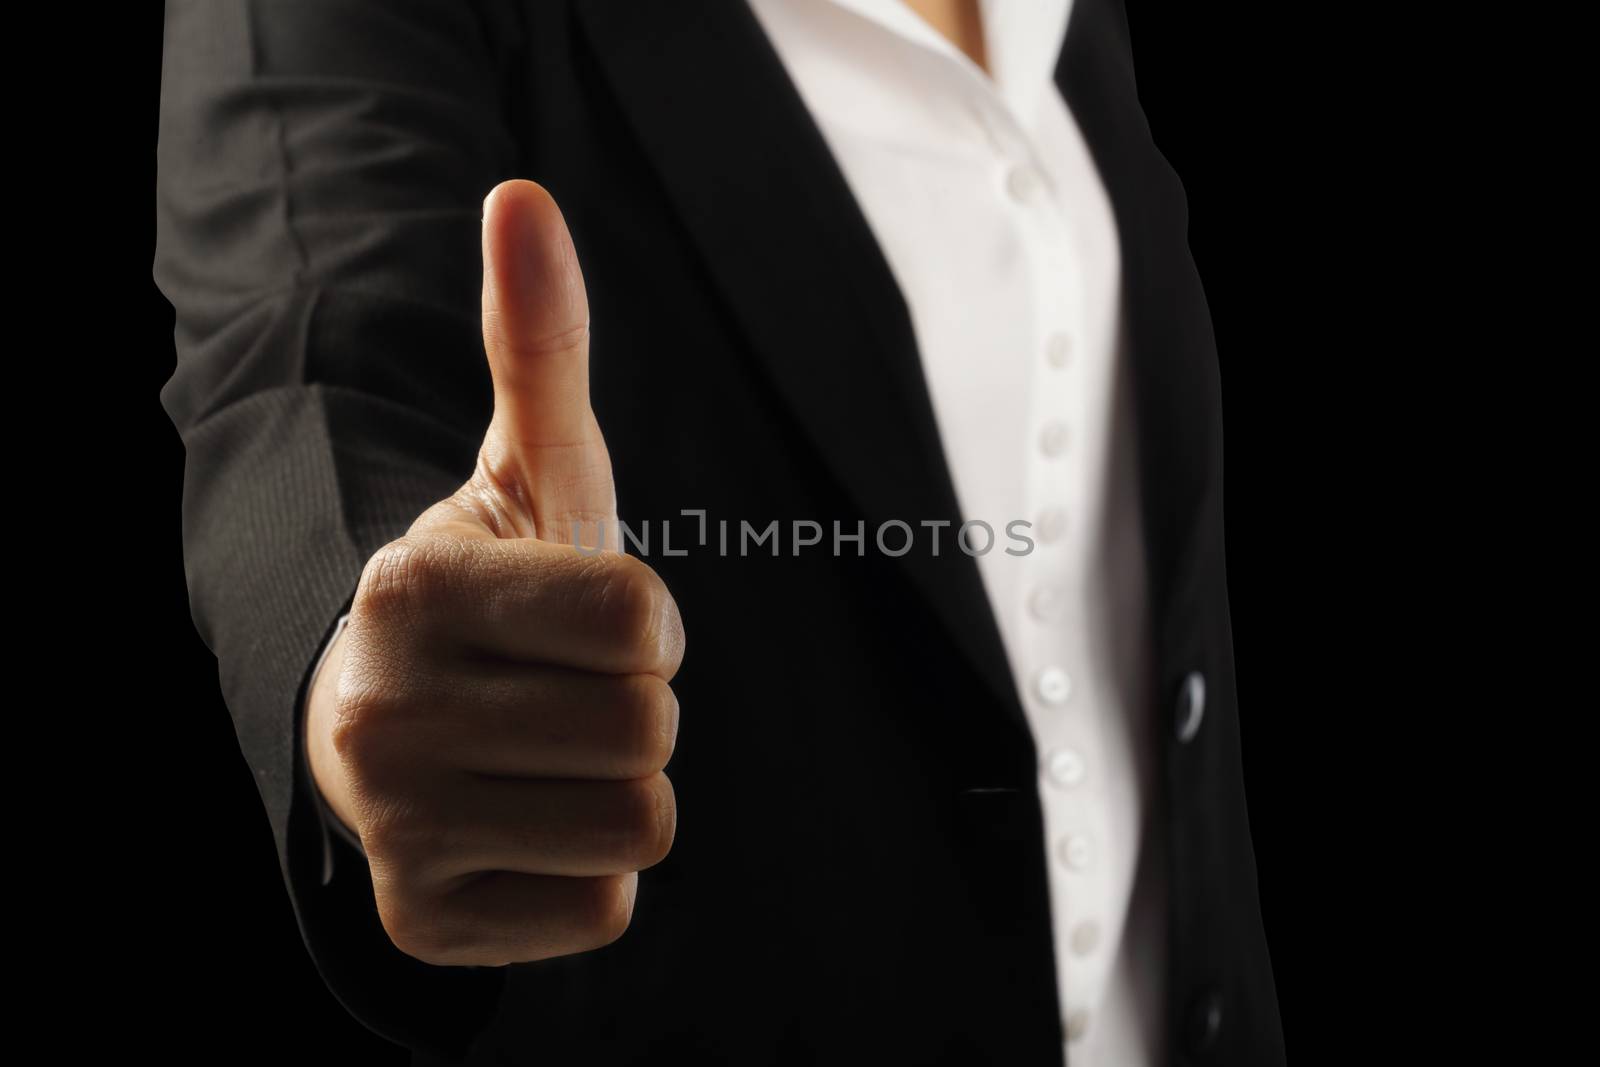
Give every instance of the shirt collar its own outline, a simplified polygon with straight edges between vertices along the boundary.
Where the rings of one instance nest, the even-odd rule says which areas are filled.
[[[853,12],[925,48],[945,56],[969,70],[971,75],[987,82],[1019,117],[1030,115],[1041,91],[1050,83],[1074,0],[979,0],[990,75],[986,73],[901,0],[822,0]]]

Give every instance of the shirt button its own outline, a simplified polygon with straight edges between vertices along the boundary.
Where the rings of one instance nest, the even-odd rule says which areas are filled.
[[[1051,335],[1046,348],[1046,356],[1048,364],[1055,368],[1064,368],[1069,361],[1072,347],[1071,339],[1068,334],[1059,332]]]
[[[1071,936],[1071,948],[1076,955],[1085,956],[1091,953],[1098,946],[1100,938],[1100,930],[1098,924],[1091,920],[1079,923],[1073,930]]]
[[[1062,839],[1058,846],[1058,855],[1062,863],[1070,869],[1081,871],[1089,867],[1091,848],[1089,838],[1083,834],[1072,834]]]
[[[1032,615],[1038,620],[1044,622],[1053,621],[1061,616],[1064,605],[1064,598],[1055,586],[1046,585],[1035,588],[1029,598],[1029,608]]]
[[[1034,201],[1042,184],[1042,178],[1036,168],[1025,164],[1021,164],[1012,167],[1006,174],[1006,187],[1008,193],[1014,201],[1025,204]]]
[[[1040,450],[1047,457],[1053,458],[1059,456],[1066,450],[1068,441],[1068,431],[1066,426],[1058,420],[1046,425],[1041,432],[1039,443]]]
[[[1046,768],[1048,776],[1053,783],[1064,788],[1069,788],[1081,782],[1085,774],[1085,767],[1082,757],[1074,748],[1060,748],[1049,753],[1046,760]]]
[[[1066,1036],[1069,1041],[1077,1041],[1084,1037],[1089,1027],[1089,1015],[1086,1010],[1081,1009],[1070,1012],[1064,1024]]]
[[[1064,511],[1057,509],[1048,509],[1040,515],[1037,526],[1040,540],[1047,544],[1059,541],[1066,531],[1067,525],[1067,517]]]
[[[1181,686],[1174,717],[1174,730],[1179,743],[1186,743],[1192,740],[1199,731],[1204,715],[1206,699],[1206,687],[1204,675],[1197,671],[1192,671],[1185,678]]]
[[[1036,680],[1036,690],[1040,699],[1046,703],[1054,705],[1064,703],[1071,694],[1072,686],[1070,677],[1060,667],[1050,667],[1040,672]]]

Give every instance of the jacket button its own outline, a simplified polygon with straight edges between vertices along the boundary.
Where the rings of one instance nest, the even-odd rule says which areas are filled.
[[[1215,1044],[1223,1022],[1222,999],[1220,992],[1214,989],[1208,989],[1194,997],[1189,1006],[1184,1033],[1185,1050],[1192,1056],[1197,1056]]]
[[[1184,679],[1179,692],[1174,719],[1175,734],[1179,743],[1186,743],[1192,740],[1199,731],[1204,715],[1206,699],[1206,685],[1204,675],[1197,671],[1191,671]]]

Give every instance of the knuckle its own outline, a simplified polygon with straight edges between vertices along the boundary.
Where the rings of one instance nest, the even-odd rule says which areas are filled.
[[[388,684],[371,674],[348,671],[341,676],[337,692],[335,718],[329,732],[334,751],[348,767],[366,769],[381,766],[393,742],[390,726],[407,703],[404,690]]]
[[[627,679],[625,709],[622,726],[621,759],[625,770],[636,776],[648,775],[663,770],[674,752],[679,714],[678,701],[670,685],[653,675],[636,675]]]
[[[404,796],[385,795],[367,798],[360,808],[362,844],[371,857],[383,859],[388,867],[400,873],[411,867],[438,837],[435,821]]]
[[[670,782],[664,774],[657,773],[649,777],[625,783],[623,787],[625,816],[621,828],[622,848],[635,869],[643,869],[660,862],[669,853],[675,834],[676,814],[675,799]]]
[[[580,911],[571,919],[578,939],[595,949],[613,943],[623,935],[630,925],[632,909],[625,886],[627,881],[621,877],[601,877],[587,880],[586,891],[579,895],[577,906]]]
[[[379,900],[380,920],[389,939],[401,952],[424,963],[442,966],[467,964],[477,962],[474,939],[467,937],[459,926],[445,921],[439,909],[424,902],[388,896]]]
[[[655,667],[663,658],[663,650],[667,642],[668,616],[674,612],[670,595],[662,581],[648,565],[630,556],[618,555],[612,557],[605,574],[601,592],[601,603],[608,631],[633,660],[645,668]]]
[[[377,746],[373,735],[375,731],[370,720],[362,715],[352,713],[341,700],[338,716],[330,729],[330,738],[333,750],[342,763],[348,767],[363,768],[371,763]]]
[[[458,551],[440,540],[405,536],[379,549],[369,560],[363,571],[356,595],[356,610],[381,618],[406,618],[448,594],[459,570]]]
[[[530,378],[530,371],[544,361],[585,351],[590,341],[590,325],[585,323],[559,328],[555,331],[530,336],[517,315],[508,315],[502,308],[485,307],[482,312],[482,327],[485,338],[508,358],[502,361],[502,372],[511,388],[524,388],[528,382],[540,383],[542,379]]]

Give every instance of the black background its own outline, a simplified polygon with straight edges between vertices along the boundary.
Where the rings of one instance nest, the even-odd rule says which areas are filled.
[[[93,102],[53,126],[73,159],[34,210],[57,221],[48,286],[67,293],[61,324],[69,341],[52,374],[88,366],[83,382],[114,414],[70,444],[86,446],[89,462],[41,463],[68,475],[28,501],[33,511],[68,526],[90,572],[94,612],[58,593],[59,632],[95,642],[66,684],[94,714],[62,717],[73,750],[105,757],[104,795],[82,815],[62,804],[56,834],[67,837],[82,871],[56,884],[76,901],[67,964],[68,1007],[97,1006],[92,1026],[80,1015],[60,1031],[66,1048],[103,1047],[169,1062],[292,1062],[405,1063],[405,1055],[351,1021],[321,984],[299,940],[260,803],[217,689],[214,661],[189,622],[179,538],[182,447],[157,398],[173,366],[171,309],[151,281],[161,10],[159,3],[106,16],[93,34],[105,57],[75,59],[72,74]],[[1208,296],[1221,352],[1225,410],[1228,560],[1251,817],[1266,924],[1289,1047],[1317,1044],[1333,1013],[1327,993],[1341,960],[1323,926],[1343,889],[1325,869],[1330,850],[1351,846],[1327,768],[1348,763],[1347,717],[1390,705],[1362,690],[1377,673],[1350,664],[1385,657],[1372,628],[1350,625],[1374,543],[1389,535],[1387,484],[1372,472],[1396,464],[1380,440],[1399,354],[1369,327],[1377,301],[1368,266],[1387,251],[1370,243],[1362,216],[1391,163],[1356,101],[1364,61],[1341,44],[1316,11],[1128,0],[1141,98],[1157,139],[1188,190],[1192,246]]]

